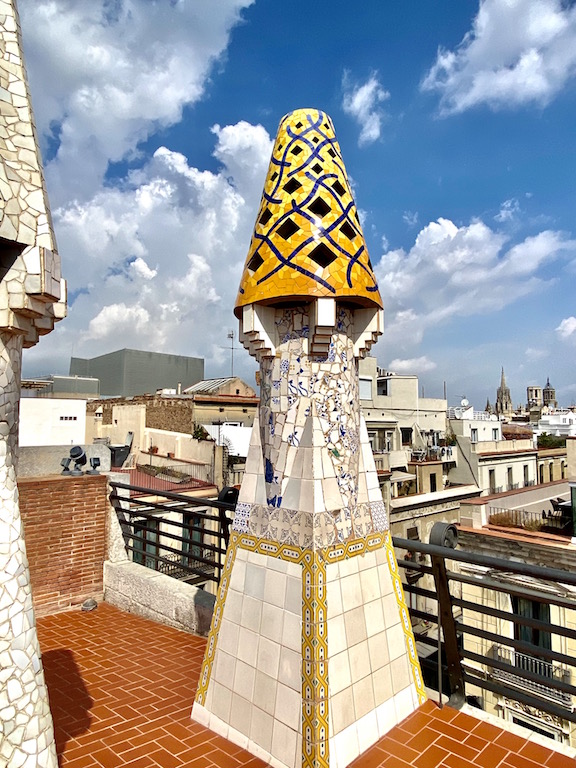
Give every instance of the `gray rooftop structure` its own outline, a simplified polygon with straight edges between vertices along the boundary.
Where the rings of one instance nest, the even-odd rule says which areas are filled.
[[[199,358],[129,349],[123,349],[89,359],[72,357],[70,364],[70,375],[94,377],[100,379],[100,396],[123,397],[153,393],[162,388],[184,389],[202,380],[204,375],[204,360]]]

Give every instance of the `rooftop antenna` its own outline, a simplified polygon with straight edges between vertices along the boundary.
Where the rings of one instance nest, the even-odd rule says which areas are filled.
[[[231,357],[231,376],[233,379],[234,373],[234,341],[235,335],[233,330],[228,332],[227,337],[230,341],[231,347],[230,345]]]

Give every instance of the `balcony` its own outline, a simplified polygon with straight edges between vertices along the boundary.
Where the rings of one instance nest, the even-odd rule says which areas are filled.
[[[571,671],[565,666],[540,658],[521,653],[500,645],[495,645],[492,649],[492,657],[500,662],[499,667],[493,666],[490,672],[492,678],[525,691],[529,691],[564,706],[571,706],[571,694],[550,685],[540,682],[544,677],[551,681],[571,684]],[[529,673],[535,679],[520,678],[517,673],[518,669]]]
[[[522,509],[506,510],[489,506],[488,523],[495,526],[510,528],[517,528],[529,531],[538,532],[568,537],[572,537],[574,533],[572,514],[559,507],[546,512],[539,512]]]

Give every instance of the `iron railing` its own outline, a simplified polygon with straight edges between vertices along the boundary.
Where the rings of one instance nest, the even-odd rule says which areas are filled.
[[[461,706],[465,701],[467,684],[576,724],[574,707],[576,688],[572,683],[576,664],[574,656],[556,650],[576,641],[576,629],[525,616],[484,604],[481,597],[483,590],[576,611],[576,573],[543,567],[392,537],[396,550],[404,555],[397,562],[409,574],[404,587],[409,597],[410,611],[417,642],[430,648],[430,655],[420,654],[424,674],[436,675],[439,691],[446,690],[453,706]],[[527,627],[550,638],[547,648],[523,640],[521,629],[510,631],[510,638],[485,627],[490,621],[514,628]],[[437,613],[418,607],[418,596],[437,605]],[[429,587],[420,586],[416,574],[432,576]],[[432,638],[429,627],[434,625],[438,628]],[[530,586],[520,585],[521,579]]]
[[[133,561],[155,570],[193,584],[209,581],[219,582],[229,536],[229,530],[234,504],[228,502],[208,499],[196,499],[176,493],[112,482],[110,500],[118,517],[126,548]],[[214,508],[214,513],[208,512],[206,508]]]

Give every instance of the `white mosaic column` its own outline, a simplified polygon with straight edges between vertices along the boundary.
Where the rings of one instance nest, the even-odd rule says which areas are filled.
[[[235,310],[240,320],[240,339],[260,363],[260,405],[252,436],[192,716],[200,722],[278,768],[344,768],[426,699],[409,617],[358,393],[358,362],[382,331],[382,306],[331,120],[318,110],[298,110],[281,120]]]
[[[22,524],[19,510],[16,477],[19,397],[20,393],[20,365],[22,349],[22,337],[1,332],[0,337],[0,764],[10,768],[56,768],[57,762],[52,722],[38,644]]]
[[[66,286],[60,275],[60,261],[56,247],[22,52],[20,28],[15,0],[0,0],[0,395],[0,766],[8,768],[56,768],[57,761],[52,722],[37,637],[23,531],[19,510],[16,477],[20,376],[22,349],[34,345],[40,336],[51,331],[55,322],[65,316]]]

